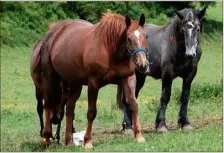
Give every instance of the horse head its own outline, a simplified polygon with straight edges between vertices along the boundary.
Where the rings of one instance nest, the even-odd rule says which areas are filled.
[[[143,73],[147,73],[147,72],[149,69],[149,64],[147,59],[148,51],[147,43],[146,38],[146,34],[143,28],[145,23],[145,16],[142,14],[138,23],[138,28],[133,30],[131,27],[132,21],[131,23],[131,19],[127,16],[125,17],[127,37],[127,43],[126,41],[127,47],[127,54],[131,57],[137,68],[137,70]]]
[[[201,11],[195,11],[191,9],[186,9],[179,11],[181,12],[175,11],[175,12],[178,18],[181,22],[180,29],[180,33],[184,35],[185,45],[186,50],[185,55],[188,60],[191,60],[195,58],[196,56],[196,50],[198,46],[200,41],[199,42],[201,31],[202,23],[201,21],[204,15],[205,15],[206,9],[208,7],[204,7]]]

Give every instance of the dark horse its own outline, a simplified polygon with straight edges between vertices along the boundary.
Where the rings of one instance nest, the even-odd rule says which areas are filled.
[[[127,98],[127,102],[130,106],[130,109],[133,120],[133,126],[134,136],[139,143],[145,140],[141,133],[139,120],[138,119],[138,107],[134,93],[135,91],[134,85],[132,81],[135,77],[134,73],[136,69],[144,73],[148,71],[147,50],[146,34],[143,29],[145,21],[144,15],[140,16],[140,21],[131,20],[128,16],[124,17],[117,14],[104,14],[99,23],[92,25],[87,25],[77,21],[71,23],[49,31],[43,40],[43,43],[40,50],[40,57],[41,71],[43,78],[44,89],[46,94],[44,99],[46,104],[45,111],[46,124],[45,124],[42,137],[48,139],[52,134],[50,122],[50,116],[51,112],[54,112],[54,107],[57,106],[58,91],[61,89],[59,84],[61,80],[67,84],[70,89],[68,95],[68,100],[66,104],[66,128],[65,141],[66,145],[73,145],[72,132],[72,116],[75,108],[75,104],[80,95],[82,89],[82,85],[88,85],[88,111],[87,115],[88,123],[84,139],[84,147],[88,148],[92,146],[92,125],[97,113],[96,105],[99,89],[108,84],[117,84],[122,87]]]
[[[148,75],[156,79],[162,79],[162,90],[160,102],[160,106],[158,111],[155,123],[155,127],[158,132],[163,132],[167,131],[165,119],[165,114],[168,102],[170,101],[172,81],[177,77],[181,77],[183,79],[182,88],[181,99],[180,97],[181,105],[180,107],[178,123],[180,127],[188,129],[193,129],[188,119],[187,114],[187,108],[189,99],[191,84],[197,72],[197,68],[201,55],[200,38],[202,27],[202,19],[206,11],[206,7],[200,11],[196,11],[191,9],[184,9],[178,12],[178,11],[175,12],[176,14],[168,24],[164,26],[151,25],[149,24],[144,26],[144,29],[147,34],[147,40],[149,48],[149,58],[150,66]],[[119,106],[122,108],[123,107],[124,113],[123,130],[127,129],[131,129],[132,123],[130,112],[130,106],[125,102],[125,98],[122,94],[122,88],[118,88],[118,97],[117,102],[123,100],[123,105]],[[146,76],[136,71],[136,90],[135,94],[137,99],[140,90],[143,86],[145,81]]]

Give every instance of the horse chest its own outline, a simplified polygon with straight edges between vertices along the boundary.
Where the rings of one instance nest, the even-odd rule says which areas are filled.
[[[174,71],[177,77],[178,76],[182,77],[186,76],[192,71],[193,67],[193,63],[187,61],[181,64],[178,64],[174,66]]]

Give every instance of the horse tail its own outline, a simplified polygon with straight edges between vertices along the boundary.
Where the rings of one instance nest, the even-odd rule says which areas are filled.
[[[49,41],[56,32],[57,35],[58,31],[63,31],[60,29],[64,29],[66,25],[70,24],[73,21],[71,20],[67,20],[63,21],[59,21],[55,23],[49,24],[47,27],[47,33],[42,39],[37,41],[33,49],[33,55],[34,53],[36,58],[35,61],[34,72],[36,72],[41,73],[43,69],[42,66],[42,60],[43,56],[45,56],[50,53],[44,53],[49,51],[48,50],[52,45],[51,41],[50,43]]]
[[[33,60],[35,60],[34,71],[35,72],[41,72],[42,69],[41,66],[40,51],[42,45],[42,41],[40,40],[38,40],[35,45],[33,49],[33,54],[37,54],[32,56],[36,57],[37,58]]]
[[[116,103],[119,109],[123,109],[123,105],[122,101],[124,97],[124,93],[121,86],[119,85],[118,84],[117,91],[117,99]]]

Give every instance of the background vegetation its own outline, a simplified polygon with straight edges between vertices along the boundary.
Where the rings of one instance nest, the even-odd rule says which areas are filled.
[[[99,19],[102,12],[116,12],[124,15],[128,14],[133,18],[138,19],[141,13],[145,13],[148,23],[160,24],[161,25],[167,23],[173,15],[173,10],[188,7],[200,9],[205,5],[209,5],[204,21],[204,29],[202,43],[203,54],[199,66],[198,73],[193,83],[191,94],[189,109],[189,117],[195,129],[189,132],[181,131],[177,126],[177,117],[179,106],[179,97],[181,89],[181,79],[175,79],[172,89],[172,98],[167,110],[167,121],[170,132],[163,134],[156,134],[154,130],[154,122],[159,103],[161,88],[161,81],[148,77],[145,85],[140,94],[138,99],[140,114],[140,119],[145,137],[147,142],[142,144],[136,144],[133,140],[131,135],[124,135],[119,132],[121,128],[122,112],[117,109],[115,104],[116,90],[116,85],[108,85],[100,90],[98,102],[98,115],[94,122],[93,137],[93,141],[94,149],[89,151],[222,151],[222,96],[223,92],[222,83],[222,29],[223,25],[222,16],[222,2],[160,2],[0,2],[1,22],[1,31],[0,35],[1,47],[1,151],[87,151],[80,147],[65,147],[64,144],[65,125],[63,120],[63,126],[61,134],[61,145],[52,144],[50,147],[41,146],[39,142],[39,121],[36,112],[36,103],[33,84],[29,72],[29,62],[32,48],[35,42],[43,36],[46,31],[47,24],[63,19],[73,18],[81,18],[96,23]],[[77,131],[84,130],[86,125],[87,100],[86,87],[84,87],[82,94],[77,103],[75,124]]]
[[[180,10],[186,7],[195,7],[196,5],[191,2],[156,2],[158,3],[150,2],[109,2],[68,2],[41,2],[1,2],[0,10],[1,14],[1,43],[14,47],[17,46],[29,46],[42,36],[46,32],[46,28],[48,24],[56,21],[70,18],[72,19],[79,18],[90,21],[94,23],[98,22],[101,16],[101,12],[113,12],[128,15],[135,19],[138,19],[142,12],[146,15],[149,22],[153,22],[158,24],[164,23],[168,20],[167,15],[172,16],[174,9]],[[202,2],[197,5],[215,5],[215,2]]]

